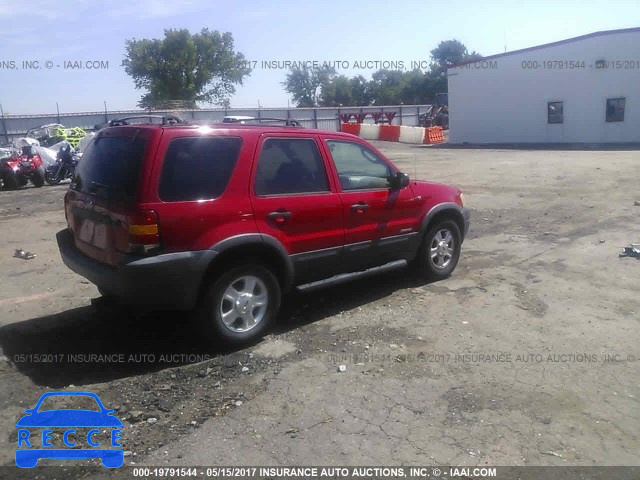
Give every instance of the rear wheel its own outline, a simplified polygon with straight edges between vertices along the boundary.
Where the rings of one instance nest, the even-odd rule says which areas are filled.
[[[32,178],[32,182],[35,187],[39,188],[43,186],[45,182],[45,172],[44,168],[41,166],[37,168],[33,174]]]
[[[415,261],[415,265],[420,275],[432,280],[440,280],[449,277],[456,267],[459,259],[461,248],[461,236],[460,231],[456,223],[452,220],[443,220],[431,226],[424,236],[422,245]]]
[[[48,167],[45,171],[44,180],[50,185],[56,185],[61,182],[61,177],[57,175],[58,171],[58,167]]]
[[[280,305],[281,293],[280,286],[275,276],[267,267],[257,264],[247,264],[233,267],[209,283],[200,301],[197,314],[204,334],[213,342],[217,339],[234,344],[240,344],[249,342],[261,337],[276,317]]]

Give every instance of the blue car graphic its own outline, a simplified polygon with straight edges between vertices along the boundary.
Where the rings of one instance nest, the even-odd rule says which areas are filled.
[[[40,398],[34,408],[25,410],[26,414],[17,422],[18,434],[18,448],[15,453],[15,461],[17,466],[23,468],[34,468],[40,458],[58,459],[86,459],[99,458],[105,468],[117,468],[122,466],[124,462],[124,448],[98,448],[102,445],[94,440],[92,436],[98,434],[102,429],[111,428],[111,447],[119,447],[120,429],[124,424],[114,415],[114,410],[105,408],[97,395],[91,392],[73,391],[46,392]],[[100,411],[80,409],[61,409],[38,411],[46,398],[59,396],[80,397],[92,397],[99,407]],[[54,446],[50,443],[49,428],[68,427],[63,436],[65,446],[74,447],[77,442],[70,440],[71,436],[77,432],[73,428],[96,427],[87,433],[86,438],[88,445],[96,448],[67,448],[61,449],[47,448]],[[43,428],[41,448],[33,448],[30,442],[36,443],[36,437],[30,437],[29,427]]]

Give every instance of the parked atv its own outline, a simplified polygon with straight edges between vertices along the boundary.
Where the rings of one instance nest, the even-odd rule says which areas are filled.
[[[56,163],[47,167],[44,174],[45,181],[50,185],[57,185],[63,180],[69,178],[73,178],[78,161],[77,157],[74,154],[70,145],[67,145],[60,148],[56,158]]]
[[[30,180],[35,187],[39,188],[43,186],[45,181],[44,169],[42,160],[40,156],[32,152],[31,146],[24,146],[21,151],[16,151],[11,157],[0,160],[0,177],[2,181],[4,189],[14,189],[25,186]]]

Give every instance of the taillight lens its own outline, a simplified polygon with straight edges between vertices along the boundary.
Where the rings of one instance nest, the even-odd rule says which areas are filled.
[[[133,214],[130,219],[129,226],[129,243],[132,250],[141,250],[145,252],[160,246],[160,237],[158,215],[154,210],[142,210]]]

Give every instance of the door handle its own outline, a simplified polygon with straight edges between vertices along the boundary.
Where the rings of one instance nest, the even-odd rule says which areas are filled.
[[[286,223],[287,220],[292,216],[291,212],[287,211],[275,211],[267,214],[267,218],[275,222],[275,223],[280,225]]]
[[[365,212],[369,207],[369,205],[362,202],[360,203],[354,204],[350,207],[355,213],[360,214],[364,214]]]

